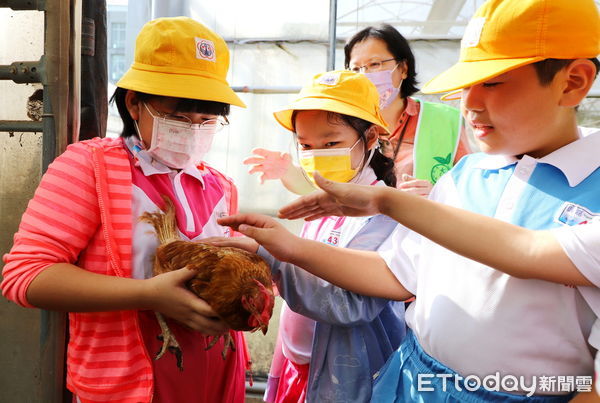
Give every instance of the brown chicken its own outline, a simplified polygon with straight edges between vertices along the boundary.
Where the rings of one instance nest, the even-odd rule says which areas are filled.
[[[156,275],[186,267],[197,272],[196,276],[187,282],[187,287],[206,302],[231,329],[241,331],[255,331],[259,329],[266,335],[275,300],[273,291],[270,268],[260,256],[238,248],[228,247],[218,247],[206,244],[181,240],[177,229],[174,206],[171,200],[164,196],[166,211],[146,212],[139,219],[153,225],[160,243],[156,251],[152,274]],[[163,346],[154,359],[160,359],[167,349],[176,355],[178,368],[183,371],[182,354],[181,349],[161,314],[155,312],[162,331]],[[207,350],[215,345],[219,337],[224,337],[225,344],[222,354],[224,359],[229,348],[235,351],[235,346],[229,332],[225,335],[216,337],[209,343]]]

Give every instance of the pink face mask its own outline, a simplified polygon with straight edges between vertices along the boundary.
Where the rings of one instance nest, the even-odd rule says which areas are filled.
[[[217,130],[216,124],[193,124],[174,120],[154,115],[146,105],[144,104],[153,118],[153,127],[151,144],[147,151],[155,159],[171,168],[182,169],[191,165],[197,165],[203,160],[205,155],[210,149],[214,135]]]
[[[374,72],[366,72],[364,73],[376,87],[379,94],[379,100],[380,108],[383,109],[389,105],[399,94],[402,81],[398,87],[393,87],[392,75],[397,67],[391,70],[385,70]]]

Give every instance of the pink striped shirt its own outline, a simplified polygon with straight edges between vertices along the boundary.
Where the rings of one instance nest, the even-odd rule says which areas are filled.
[[[5,297],[23,306],[32,307],[26,297],[27,288],[33,279],[44,269],[56,263],[72,263],[92,272],[123,277],[131,277],[132,247],[132,180],[130,164],[122,139],[95,139],[73,144],[50,165],[24,214],[10,252],[4,256],[5,266],[3,271],[2,292]],[[137,311],[109,311],[111,312],[69,313],[69,343],[67,353],[67,387],[77,395],[82,402],[148,402],[152,400],[153,388],[152,366],[140,333]],[[229,213],[237,213],[237,194],[232,182],[213,170],[214,174],[219,176],[230,207]]]

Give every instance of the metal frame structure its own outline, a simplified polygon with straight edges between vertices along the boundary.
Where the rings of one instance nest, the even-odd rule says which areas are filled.
[[[43,87],[43,113],[41,122],[29,121],[14,121],[8,120],[0,121],[0,131],[7,132],[43,132],[43,142],[42,165],[44,172],[52,160],[65,149],[68,141],[69,126],[68,121],[70,77],[69,71],[71,24],[70,2],[42,0],[0,0],[0,7],[7,7],[17,11],[29,10],[44,11],[45,15],[44,54],[38,61],[16,61],[9,65],[0,66],[0,80],[11,80],[17,83],[41,83]]]
[[[79,52],[73,45],[80,45],[72,31],[74,16],[80,9],[78,0],[63,1],[41,0],[0,0],[0,7],[9,8],[16,11],[44,11],[44,53],[38,61],[16,61],[8,65],[0,65],[0,80],[13,80],[17,84],[30,83],[41,83],[43,87],[43,111],[41,121],[29,121],[7,120],[0,121],[0,132],[42,132],[42,154],[41,169],[44,173],[54,158],[66,149],[70,132],[78,128],[72,122],[77,122],[78,104],[73,102],[78,96],[73,89],[78,90],[78,58]],[[39,361],[35,363],[24,363],[25,366],[32,365],[31,376],[23,380],[31,394],[46,402],[63,402],[65,373],[64,369],[65,353],[66,315],[59,312],[41,311],[39,322]],[[19,322],[19,311],[11,312],[11,318],[3,318],[9,322]]]

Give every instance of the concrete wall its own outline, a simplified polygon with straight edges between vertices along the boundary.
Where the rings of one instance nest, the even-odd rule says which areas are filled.
[[[40,327],[40,311],[21,308],[0,298],[0,346],[0,402],[43,402],[43,386],[40,381],[40,342],[43,332]],[[0,256],[9,251],[12,244],[12,237],[17,228],[21,216],[39,181],[41,174],[41,133],[12,133],[0,132],[0,229]],[[27,11],[16,12],[9,9],[0,9],[0,64],[5,65],[17,61],[33,61],[39,59],[43,51],[44,20],[43,13]],[[26,107],[28,98],[37,87],[0,80],[0,120],[27,120]]]

